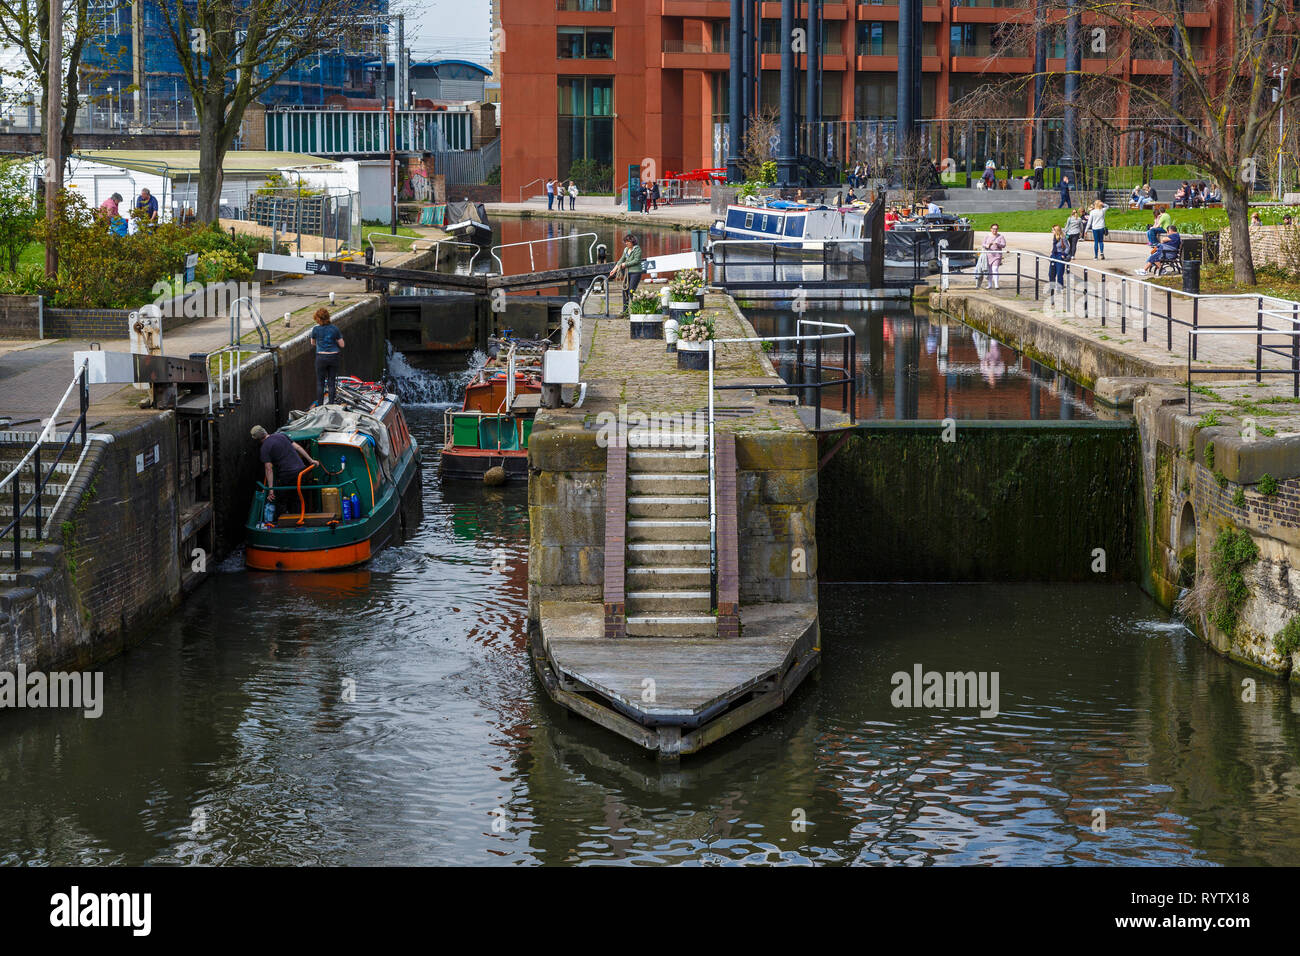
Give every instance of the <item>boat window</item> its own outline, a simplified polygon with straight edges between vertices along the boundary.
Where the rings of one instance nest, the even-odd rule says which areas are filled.
[[[744,227],[747,229],[752,228],[754,221],[754,213],[746,213]]]
[[[768,220],[769,216],[765,215],[762,220],[760,228],[763,232],[768,230]]]

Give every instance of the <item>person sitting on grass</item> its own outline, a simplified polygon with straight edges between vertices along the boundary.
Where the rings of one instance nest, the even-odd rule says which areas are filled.
[[[1181,237],[1178,232],[1176,226],[1171,223],[1163,240],[1147,259],[1147,264],[1145,268],[1135,271],[1140,275],[1149,276],[1156,273],[1156,264],[1163,259],[1177,258],[1181,245]]]

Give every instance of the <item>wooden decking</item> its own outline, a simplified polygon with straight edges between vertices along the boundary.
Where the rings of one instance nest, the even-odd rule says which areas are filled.
[[[628,637],[614,641],[605,636],[601,604],[542,603],[540,629],[534,636],[533,659],[549,694],[558,702],[666,757],[694,752],[781,704],[819,660],[820,648],[816,606],[800,604],[754,605],[741,609],[741,635],[733,638]]]

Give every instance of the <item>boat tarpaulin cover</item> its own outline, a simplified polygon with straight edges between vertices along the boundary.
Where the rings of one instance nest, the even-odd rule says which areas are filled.
[[[463,202],[447,202],[445,222],[451,224],[467,221],[479,222],[487,225],[488,221],[485,209],[482,203]]]
[[[282,430],[288,432],[315,431],[357,431],[372,438],[385,464],[392,454],[387,428],[380,420],[364,413],[348,410],[336,405],[324,405],[309,409],[300,417],[289,423]]]

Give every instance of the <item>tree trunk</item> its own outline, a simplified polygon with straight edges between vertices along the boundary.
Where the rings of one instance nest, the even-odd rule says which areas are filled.
[[[1233,262],[1234,280],[1238,286],[1255,286],[1256,279],[1250,235],[1249,208],[1250,185],[1238,183],[1230,188],[1225,188],[1223,196],[1225,209],[1229,222]]]
[[[223,176],[222,166],[224,154],[221,117],[224,113],[224,104],[220,96],[208,94],[204,98],[204,104],[199,126],[199,181],[197,219],[204,223],[216,223],[219,218]]]

